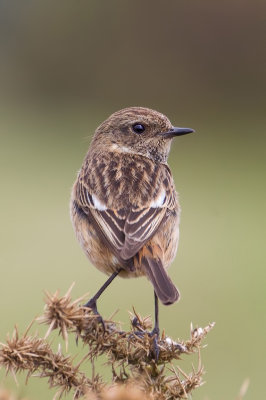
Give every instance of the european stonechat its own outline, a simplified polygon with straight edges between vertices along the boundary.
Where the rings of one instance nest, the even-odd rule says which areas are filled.
[[[158,317],[158,297],[163,304],[168,305],[178,301],[179,292],[168,275],[167,269],[175,257],[178,245],[180,208],[171,171],[167,163],[171,144],[174,137],[194,132],[189,128],[174,127],[165,115],[150,109],[139,107],[124,108],[113,114],[97,128],[82,166],[72,190],[71,205],[71,217],[77,238],[90,261],[100,270],[109,275],[109,279],[90,301],[86,305],[98,313],[96,302],[100,295],[117,275],[128,278],[146,275],[154,287],[155,301],[155,327],[152,333],[159,334]]]

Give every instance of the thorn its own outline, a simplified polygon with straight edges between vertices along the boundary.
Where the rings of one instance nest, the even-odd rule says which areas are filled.
[[[72,290],[75,285],[75,282],[73,282],[65,294],[64,297],[69,297],[70,294]]]

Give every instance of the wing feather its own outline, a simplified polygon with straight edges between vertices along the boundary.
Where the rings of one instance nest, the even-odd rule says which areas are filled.
[[[142,209],[138,211],[131,211],[126,219],[124,231],[125,231],[125,241],[122,249],[121,250],[121,258],[127,259],[132,258],[154,234],[163,220],[165,216],[166,208],[159,207],[157,208],[148,208]]]
[[[108,240],[115,254],[119,254],[122,247],[123,247],[125,240],[124,228],[125,220],[118,217],[116,213],[111,210],[107,209],[106,211],[99,211],[95,209],[91,209],[91,213],[98,227],[102,233]]]
[[[100,201],[94,193],[80,180],[77,186],[79,205],[89,217],[94,225],[96,230],[102,235],[108,247],[117,255],[119,259],[128,260],[133,257],[156,232],[162,222],[167,218],[169,209],[176,207],[176,202],[175,191],[162,189],[155,199],[153,198],[142,207],[132,206],[127,208],[113,209],[108,208],[104,203]]]

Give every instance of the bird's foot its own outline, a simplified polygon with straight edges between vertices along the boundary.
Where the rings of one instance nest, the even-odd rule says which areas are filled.
[[[149,336],[153,338],[153,351],[155,359],[155,363],[157,363],[159,358],[160,351],[158,343],[159,337],[160,332],[158,327],[154,327],[154,329],[150,332]]]
[[[102,325],[104,333],[106,330],[106,329],[104,321],[102,317],[98,311],[97,306],[96,300],[93,298],[92,298],[82,307],[90,308],[92,311],[97,317],[97,321]]]
[[[147,335],[148,333],[149,337],[153,338],[153,350],[155,361],[157,364],[159,357],[160,351],[158,343],[160,331],[158,327],[155,326],[153,330],[149,332],[148,331],[143,329],[137,317],[135,317],[132,321],[132,325],[134,329],[135,327],[133,334],[137,336],[138,337],[143,338],[146,333]]]

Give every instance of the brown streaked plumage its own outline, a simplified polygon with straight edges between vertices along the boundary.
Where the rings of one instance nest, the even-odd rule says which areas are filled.
[[[165,304],[171,304],[178,300],[179,293],[166,271],[175,256],[178,247],[180,207],[171,172],[167,164],[167,159],[173,137],[194,131],[187,128],[174,128],[167,117],[158,112],[143,107],[131,107],[119,111],[113,114],[97,128],[91,144],[73,188],[71,200],[71,215],[74,229],[81,246],[92,263],[99,269],[112,277],[118,274],[123,277],[135,277],[146,275],[154,286],[155,294]],[[96,309],[97,295],[90,304]]]

